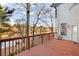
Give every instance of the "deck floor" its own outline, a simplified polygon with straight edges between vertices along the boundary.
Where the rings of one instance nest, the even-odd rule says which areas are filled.
[[[23,52],[16,55],[17,56],[79,56],[79,45],[77,44],[73,44],[73,42],[72,41],[62,40],[52,39],[54,40],[49,40],[49,41],[43,44],[38,45],[34,47],[29,50],[23,51]]]

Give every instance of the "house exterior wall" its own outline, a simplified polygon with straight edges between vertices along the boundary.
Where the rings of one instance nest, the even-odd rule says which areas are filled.
[[[60,5],[57,7],[57,17],[55,22],[57,23],[55,24],[56,30],[57,31],[57,36],[61,35],[63,37],[63,39],[66,39],[66,40],[72,40],[72,41],[78,42],[78,36],[79,36],[78,32],[79,33],[79,4],[77,4],[72,7],[73,3],[64,3]],[[61,23],[67,23],[67,26],[66,27],[67,27],[67,35],[61,35]],[[72,9],[70,10],[70,8]],[[72,7],[72,8],[71,7]]]

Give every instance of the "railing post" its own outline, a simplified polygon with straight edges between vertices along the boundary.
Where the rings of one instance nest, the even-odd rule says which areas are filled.
[[[2,55],[1,46],[1,41],[0,44],[0,57]]]
[[[30,49],[30,36],[28,36],[28,49]]]

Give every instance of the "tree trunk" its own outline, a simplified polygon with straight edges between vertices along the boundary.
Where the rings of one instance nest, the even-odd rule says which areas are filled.
[[[30,12],[30,3],[26,3],[27,8],[25,9],[27,10],[26,14],[27,18],[26,25],[26,36],[29,36],[29,24]],[[28,47],[28,42],[29,38],[27,38],[26,43],[26,47]]]

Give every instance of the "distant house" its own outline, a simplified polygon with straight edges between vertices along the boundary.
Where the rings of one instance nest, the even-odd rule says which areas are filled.
[[[59,36],[63,37],[63,39],[67,40],[71,40],[77,42],[79,42],[79,4],[77,3],[78,4],[74,3],[63,3],[59,4],[55,3],[51,5],[53,6],[52,7],[56,8],[55,9],[55,27],[57,34],[56,32],[56,37],[60,37]]]

